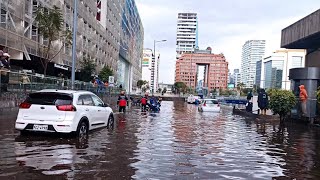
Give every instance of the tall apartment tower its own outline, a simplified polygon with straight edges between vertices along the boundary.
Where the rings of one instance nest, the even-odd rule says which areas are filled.
[[[177,58],[178,58],[184,53],[193,53],[195,48],[198,46],[198,22],[197,13],[179,13],[178,16],[177,27],[177,31],[176,46]]]
[[[241,82],[244,83],[246,88],[253,88],[253,85],[257,82],[255,81],[256,71],[256,67],[257,61],[263,60],[262,59],[265,53],[265,40],[249,40],[243,45],[242,52],[241,71]]]

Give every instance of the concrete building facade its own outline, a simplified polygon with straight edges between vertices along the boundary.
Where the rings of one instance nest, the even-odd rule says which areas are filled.
[[[133,82],[141,78],[141,66],[143,46],[143,27],[136,7],[133,0],[97,0],[78,0],[77,47],[77,59],[76,68],[78,72],[81,67],[81,62],[84,58],[89,59],[96,64],[96,74],[103,67],[107,65],[111,67],[115,73],[116,79],[118,82],[126,84],[137,84]],[[73,26],[73,0],[0,0],[0,7],[1,11],[0,18],[0,49],[11,54],[11,64],[15,67],[32,70],[38,73],[43,73],[43,69],[39,58],[44,58],[43,48],[48,42],[39,34],[38,29],[35,23],[35,13],[38,6],[51,7],[55,5],[61,9],[64,19],[64,30],[72,30]],[[71,56],[71,46],[66,45],[64,40],[58,40],[53,43],[52,54],[57,54],[53,60],[48,65],[47,74],[52,76],[62,73],[70,77],[72,61]],[[119,68],[120,55],[125,57],[129,65],[132,65],[132,73],[128,73],[130,68]],[[124,55],[121,48],[124,44],[130,44],[126,49],[130,55]],[[129,74],[132,74],[132,83],[129,83]],[[127,24],[122,22],[129,20]],[[130,38],[126,34],[131,34]],[[126,74],[125,79],[122,74]]]
[[[177,57],[178,59],[180,55],[184,53],[192,53],[198,45],[198,22],[197,13],[178,13],[177,29],[176,46]]]
[[[234,77],[234,82],[236,88],[238,84],[241,83],[241,77],[240,70],[238,69],[234,69],[233,75]]]
[[[282,30],[281,39],[281,47],[289,49],[306,49],[307,53],[306,54],[306,59],[305,63],[306,67],[320,67],[320,60],[319,62],[320,56],[320,8],[314,12],[299,20],[293,24],[287,27]]]
[[[160,54],[158,53],[156,53],[156,60],[154,61],[152,57],[153,55],[153,51],[150,49],[144,49],[143,51],[142,70],[142,80],[143,80],[147,81],[150,88],[150,90],[154,90],[154,92],[158,90],[159,86],[159,70],[160,58]]]
[[[282,49],[276,51],[271,55],[264,58],[261,62],[261,70],[256,70],[261,72],[260,76],[261,78],[260,84],[259,84],[261,88],[267,88],[265,89],[274,88],[281,89],[290,90],[291,86],[291,84],[289,78],[289,70],[295,68],[301,68],[305,67],[305,62],[306,50],[292,49]]]
[[[256,87],[260,87],[261,77],[261,72],[262,60],[260,60],[256,62],[256,70],[255,83]]]
[[[263,57],[265,53],[265,40],[249,40],[243,45],[242,50],[241,72],[241,82],[244,83],[246,88],[252,88],[256,81],[255,82],[256,70],[256,65],[257,61],[262,60]]]
[[[209,90],[218,89],[223,89],[227,88],[228,74],[228,63],[225,58],[224,54],[197,54],[182,54],[180,58],[176,61],[175,82],[184,82],[189,88],[195,89],[197,85],[197,74],[198,74],[197,70],[197,66],[201,65],[205,66],[205,75],[203,81],[203,86],[208,88]]]
[[[144,32],[143,27],[139,13],[136,5],[134,0],[120,0],[121,23],[120,40],[120,45],[118,67],[118,74],[119,78],[118,82],[119,84],[123,83],[126,88],[130,90],[136,90],[137,81],[141,79],[142,75],[142,70],[143,48]]]

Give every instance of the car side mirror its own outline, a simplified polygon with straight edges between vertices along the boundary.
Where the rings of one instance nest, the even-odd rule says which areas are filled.
[[[104,107],[109,107],[109,104],[105,103],[101,106]]]

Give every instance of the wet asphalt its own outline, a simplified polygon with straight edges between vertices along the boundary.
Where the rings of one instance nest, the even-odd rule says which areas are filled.
[[[117,114],[114,128],[103,128],[90,133],[88,139],[79,139],[67,136],[39,134],[26,136],[20,136],[18,131],[14,130],[16,111],[0,115],[0,179],[135,179],[295,179],[320,179],[320,170],[319,166],[320,154],[320,128],[312,128],[302,124],[288,123],[284,126],[279,126],[277,122],[259,122],[232,115],[230,108],[223,108],[221,113],[199,113],[196,106],[180,102],[162,102],[161,113],[142,113],[138,107],[134,107],[125,114]]]

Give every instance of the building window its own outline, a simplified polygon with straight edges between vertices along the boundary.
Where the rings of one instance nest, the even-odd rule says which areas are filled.
[[[293,56],[292,59],[292,68],[298,68],[303,67],[302,61],[303,57],[299,56]]]
[[[5,29],[6,25],[6,11],[3,9],[1,9],[1,14],[0,19],[1,27],[4,27]]]

